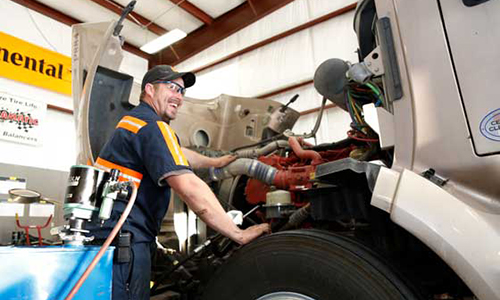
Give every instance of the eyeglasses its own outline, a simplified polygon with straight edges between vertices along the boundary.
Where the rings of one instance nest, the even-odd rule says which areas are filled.
[[[184,96],[186,92],[186,88],[175,82],[171,81],[164,81],[161,80],[153,82],[153,84],[158,83],[162,83],[166,84],[167,88],[173,91],[173,92],[181,94],[183,96]]]

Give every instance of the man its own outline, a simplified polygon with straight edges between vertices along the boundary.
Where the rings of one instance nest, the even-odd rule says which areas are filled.
[[[122,230],[131,233],[130,262],[120,263],[116,261],[113,267],[113,299],[149,299],[150,257],[150,244],[154,242],[164,216],[167,211],[171,187],[189,207],[210,227],[240,244],[246,244],[270,229],[266,223],[243,230],[239,229],[226,214],[210,188],[192,172],[191,167],[221,167],[235,159],[231,155],[213,159],[180,147],[178,138],[168,123],[175,118],[183,102],[183,96],[186,89],[195,83],[195,75],[191,73],[180,73],[163,64],[150,69],[143,78],[140,104],[119,122],[114,133],[102,150],[96,162],[96,166],[107,170],[115,168],[120,170],[125,178],[133,181],[139,188],[136,202]],[[94,227],[90,229],[97,239],[104,239],[120,216],[126,206],[124,202],[116,201],[111,218],[102,228]]]

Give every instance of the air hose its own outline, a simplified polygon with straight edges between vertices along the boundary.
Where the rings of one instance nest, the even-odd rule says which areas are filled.
[[[289,147],[289,143],[287,141],[281,140],[277,140],[279,141],[274,141],[265,146],[261,148],[255,149],[256,148],[245,150],[240,150],[235,152],[234,154],[239,158],[256,158],[273,152],[278,149],[282,148],[286,148]]]
[[[276,176],[277,169],[271,166],[265,164],[256,160],[244,158],[240,158],[222,168],[210,168],[209,171],[210,179],[214,181],[219,181],[224,179],[231,178],[238,175],[245,175],[259,180],[269,185],[273,184],[273,182]]]
[[[136,199],[138,189],[134,183],[129,182],[129,184],[132,188],[132,192],[131,197],[125,209],[117,223],[104,243],[101,247],[97,254],[87,268],[65,299],[66,300],[71,300],[76,294],[97,264],[116,236],[119,230],[120,230],[131,211]]]

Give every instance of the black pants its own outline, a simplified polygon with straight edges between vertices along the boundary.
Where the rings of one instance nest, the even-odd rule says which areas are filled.
[[[131,258],[130,263],[113,263],[113,276],[112,299],[115,300],[149,300],[150,292],[150,276],[151,266],[150,243],[135,243],[131,245]]]

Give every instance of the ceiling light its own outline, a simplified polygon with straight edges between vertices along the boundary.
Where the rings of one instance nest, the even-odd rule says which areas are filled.
[[[139,49],[149,54],[153,54],[174,43],[178,41],[187,36],[187,34],[181,30],[179,29],[174,29],[163,35],[147,43]]]

